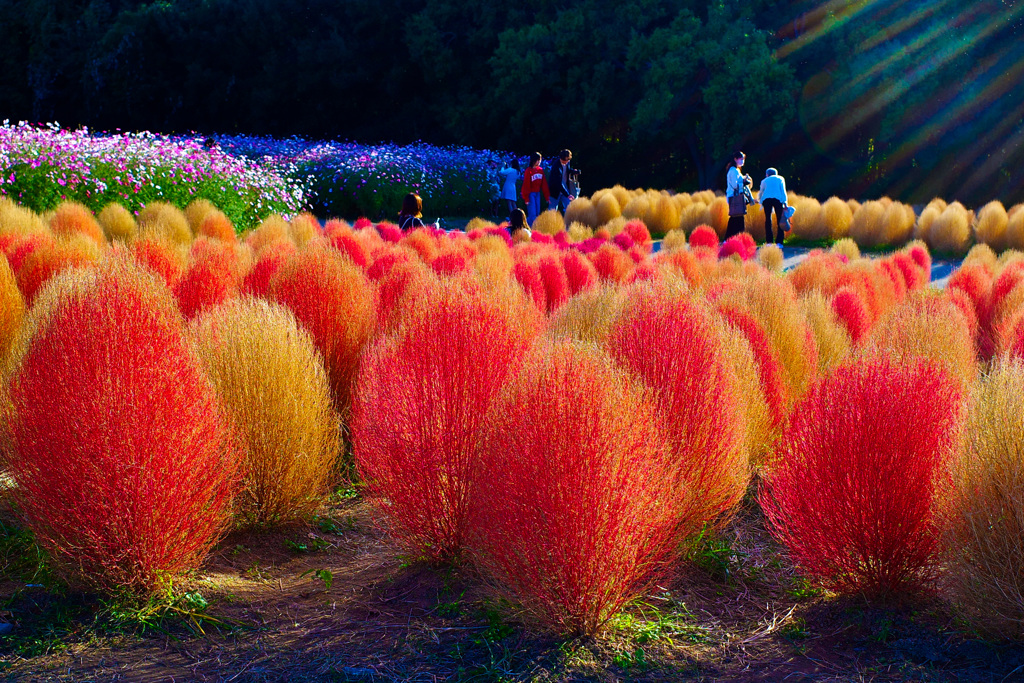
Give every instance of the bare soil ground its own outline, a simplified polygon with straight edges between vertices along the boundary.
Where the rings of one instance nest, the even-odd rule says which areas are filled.
[[[0,674],[10,681],[507,681],[1024,681],[1024,647],[991,644],[971,634],[936,597],[888,606],[869,605],[859,599],[840,599],[809,588],[793,571],[780,548],[766,535],[757,506],[747,505],[721,537],[704,548],[699,559],[616,618],[600,638],[567,640],[543,634],[468,568],[435,567],[406,562],[378,528],[376,511],[370,502],[338,500],[313,527],[230,535],[186,588],[199,593],[209,602],[200,630],[186,619],[166,620],[144,631],[113,625],[95,595],[29,587],[24,576],[0,578],[0,621],[14,624],[13,632],[0,638]]]

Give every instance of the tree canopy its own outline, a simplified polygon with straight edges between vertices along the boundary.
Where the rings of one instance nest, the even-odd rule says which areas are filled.
[[[0,0],[0,117],[105,129],[249,133],[379,141],[449,143],[551,154],[569,146],[583,171],[584,189],[614,184],[682,189],[721,188],[729,152],[743,148],[753,172],[775,165],[796,190],[810,194],[868,197],[885,193],[906,201],[924,201],[935,195],[966,201],[1024,201],[1024,43],[1021,39],[1022,3],[1014,0],[860,0],[845,2],[762,0],[583,0],[563,6],[530,0],[507,4],[449,0],[306,0],[284,3],[273,0]]]

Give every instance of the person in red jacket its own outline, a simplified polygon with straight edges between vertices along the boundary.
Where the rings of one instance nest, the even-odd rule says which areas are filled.
[[[527,206],[527,219],[531,226],[541,211],[541,196],[543,195],[544,206],[550,201],[549,187],[544,169],[540,165],[542,156],[536,152],[531,155],[529,166],[524,173],[521,192],[523,199]]]

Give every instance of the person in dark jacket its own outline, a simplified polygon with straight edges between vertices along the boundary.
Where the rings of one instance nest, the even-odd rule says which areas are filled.
[[[576,171],[570,167],[572,156],[571,151],[563,148],[551,168],[548,178],[548,186],[550,193],[550,200],[549,209],[560,207],[563,212],[570,202],[576,198],[573,178]]]
[[[409,231],[424,226],[422,219],[422,200],[418,194],[414,193],[410,193],[405,196],[399,218],[398,224],[400,229],[404,231]]]

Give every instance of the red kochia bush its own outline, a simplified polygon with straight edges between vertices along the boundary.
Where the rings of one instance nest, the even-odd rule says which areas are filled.
[[[871,329],[871,313],[858,291],[850,287],[845,286],[839,288],[832,300],[831,306],[839,321],[850,335],[852,340],[856,343],[860,342]]]
[[[207,260],[194,263],[174,287],[174,295],[184,316],[190,319],[202,312],[237,296],[238,286],[233,274],[214,260]]]
[[[278,271],[297,250],[291,241],[281,241],[268,246],[260,254],[253,266],[245,276],[241,288],[241,293],[259,297],[266,297],[269,291],[270,283]]]
[[[948,484],[947,467],[959,441],[963,420],[961,388],[939,366],[923,361],[908,365],[886,360],[861,360],[843,367],[814,386],[799,404],[777,448],[777,468],[768,475],[759,497],[773,534],[785,544],[797,565],[815,580],[835,591],[882,596],[926,586],[935,576],[940,516],[938,505]]]
[[[548,307],[547,292],[538,263],[533,259],[518,260],[513,267],[513,276],[540,311],[546,311]]]
[[[653,285],[632,291],[625,310],[613,327],[609,341],[612,357],[654,390],[659,415],[669,443],[675,488],[675,499],[683,533],[691,533],[733,509],[742,497],[749,479],[749,465],[741,446],[742,428],[738,402],[736,377],[722,353],[710,314],[687,297],[672,297]]]
[[[519,306],[505,306],[480,290],[453,281],[426,287],[417,308],[393,337],[384,337],[368,350],[359,373],[354,397],[352,426],[355,461],[370,493],[384,500],[383,509],[395,538],[411,552],[437,560],[449,559],[463,550],[472,485],[471,475],[478,453],[479,429],[486,420],[487,409],[539,329],[540,314],[521,298]]]
[[[643,390],[594,347],[565,342],[539,348],[529,355],[522,370],[492,409],[485,428],[483,455],[476,473],[472,515],[472,545],[478,562],[498,579],[514,597],[555,630],[565,633],[595,633],[628,601],[636,597],[661,576],[676,545],[676,509],[670,504],[674,491],[667,470],[666,450],[652,407]]]
[[[17,485],[11,489],[33,533],[58,563],[87,584],[105,591],[153,591],[180,572],[196,567],[227,525],[237,470],[228,432],[212,387],[185,340],[180,316],[166,289],[138,267],[121,259],[103,266],[94,284],[58,302],[44,328],[36,334],[11,384],[13,457],[8,465]]]
[[[596,287],[599,281],[599,275],[591,262],[577,250],[567,250],[561,254],[562,264],[565,271],[571,297]]]
[[[318,350],[322,353],[331,383],[332,393],[339,411],[344,414],[350,403],[351,385],[357,371],[361,353],[376,325],[375,293],[369,281],[358,267],[332,249],[311,246],[291,256],[271,280],[269,297],[290,309],[300,324],[311,336]]]
[[[725,258],[734,254],[739,256],[742,260],[746,261],[750,260],[756,255],[757,247],[753,239],[749,234],[744,232],[729,238],[722,244],[719,250],[719,258]]]
[[[711,226],[703,225],[699,225],[693,231],[689,237],[689,244],[691,248],[702,247],[706,247],[714,249],[718,249],[719,243],[717,234]]]
[[[541,257],[538,263],[538,267],[546,294],[547,309],[549,313],[556,310],[568,301],[570,294],[568,279],[560,257],[553,255]]]

